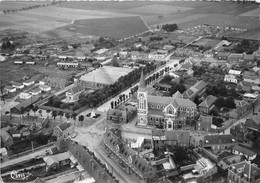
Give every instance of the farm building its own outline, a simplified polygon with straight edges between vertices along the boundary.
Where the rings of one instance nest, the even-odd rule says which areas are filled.
[[[41,92],[42,91],[38,88],[35,89],[31,91],[30,92],[31,95],[39,95]]]
[[[32,96],[30,94],[25,92],[22,92],[19,94],[19,98],[22,99],[28,99]]]
[[[79,64],[78,63],[70,62],[58,62],[57,65],[59,67],[78,67]]]
[[[16,65],[21,65],[25,63],[22,61],[14,61],[15,66]]]
[[[34,79],[30,79],[25,81],[24,80],[23,85],[28,86],[29,86],[35,83]]]
[[[12,87],[15,87],[16,89],[20,89],[24,88],[24,85],[20,83],[14,82],[12,82]]]
[[[15,92],[16,92],[16,88],[12,86],[6,86],[4,89],[8,92],[12,93]]]
[[[80,77],[80,80],[83,85],[87,87],[96,88],[100,88],[106,85],[110,85],[115,83],[119,78],[125,75],[126,75],[132,71],[132,69],[126,68],[115,67],[109,66],[104,66],[102,67],[84,75]]]
[[[35,103],[40,100],[40,97],[38,96],[32,96],[32,97],[22,102],[14,107],[10,109],[10,112],[16,114],[23,114],[26,110],[27,109],[33,105]]]
[[[35,65],[36,63],[37,62],[33,62],[30,61],[25,63],[27,65]]]
[[[51,90],[51,87],[46,85],[39,85],[39,89],[43,91],[47,92]]]

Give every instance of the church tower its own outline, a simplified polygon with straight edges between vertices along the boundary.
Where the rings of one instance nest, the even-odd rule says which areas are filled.
[[[146,126],[148,122],[147,120],[148,110],[148,94],[145,82],[145,80],[144,76],[143,71],[141,72],[140,83],[139,88],[137,93],[138,105],[138,114],[137,112],[138,120],[138,125]]]

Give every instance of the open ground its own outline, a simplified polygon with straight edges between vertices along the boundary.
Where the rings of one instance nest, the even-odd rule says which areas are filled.
[[[50,6],[9,14],[2,14],[0,18],[0,30],[10,28],[31,32],[47,38],[63,37],[72,37],[86,35],[90,35],[110,37],[117,39],[131,36],[147,30],[146,23],[149,27],[154,28],[158,25],[169,23],[177,23],[181,29],[184,29],[202,24],[206,24],[218,26],[243,28],[248,29],[248,32],[238,36],[249,38],[255,38],[260,39],[259,31],[260,27],[258,15],[259,15],[258,4],[248,3],[216,2],[185,2],[181,1],[167,2],[161,2],[152,1],[148,2],[64,2],[55,6]],[[15,3],[2,2],[0,11],[10,7]],[[17,8],[22,7],[21,3],[17,2]]]

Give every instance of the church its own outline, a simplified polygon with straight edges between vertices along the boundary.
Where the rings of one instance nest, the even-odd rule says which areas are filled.
[[[184,98],[182,94],[177,91],[172,97],[154,96],[148,94],[148,91],[145,83],[145,79],[142,72],[140,80],[140,85],[137,93],[138,105],[138,120],[137,125],[142,126],[148,126],[146,125],[155,126],[164,126],[165,129],[169,130],[180,129],[185,128],[187,119],[193,119],[197,115],[197,111],[196,104],[189,99]]]

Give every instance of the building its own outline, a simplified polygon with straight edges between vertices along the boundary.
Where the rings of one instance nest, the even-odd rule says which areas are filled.
[[[15,89],[20,89],[24,88],[24,85],[20,83],[14,82],[12,82],[12,87],[17,88]]]
[[[5,86],[4,90],[6,90],[8,92],[12,93],[16,92],[16,88],[12,86]]]
[[[58,62],[57,65],[59,67],[78,67],[79,65],[79,63],[75,62]]]
[[[13,138],[11,136],[7,131],[10,129],[7,127],[0,129],[1,134],[0,132],[1,143],[2,142],[4,146],[5,147],[9,148],[10,146],[14,144]]]
[[[229,70],[228,74],[229,73],[231,75],[240,75],[241,73],[241,71],[235,70]]]
[[[239,142],[244,142],[245,138],[245,136],[248,130],[247,129],[243,123],[240,123],[236,125],[231,127],[230,130],[230,134],[234,136],[235,139]]]
[[[252,103],[256,102],[258,100],[259,96],[258,92],[254,92],[256,93],[245,93],[243,96],[243,100],[248,101],[246,102]]]
[[[63,165],[71,164],[73,167],[73,161],[72,163],[71,159],[76,159],[72,157],[71,157],[70,153],[67,151],[62,153],[61,153],[50,156],[43,157],[44,162],[45,160],[46,166],[46,172],[48,172],[52,170],[56,170],[60,169],[60,166],[65,166]]]
[[[67,122],[64,122],[60,124],[55,127],[54,128],[53,136],[57,137],[58,138],[66,138],[74,133],[74,126]]]
[[[22,92],[19,94],[19,98],[22,99],[28,99],[32,96],[30,94],[25,92]]]
[[[243,62],[244,55],[243,54],[239,54],[231,53],[228,57],[228,63],[232,64],[236,64],[240,62]]]
[[[10,112],[16,114],[23,114],[26,110],[27,109],[35,103],[40,100],[41,97],[39,96],[32,96],[32,97],[22,102],[10,109]]]
[[[113,154],[116,158],[124,164],[125,170],[126,173],[136,177],[140,182],[144,182],[146,183],[151,182],[151,181],[155,176],[156,170],[146,159],[141,156],[122,140],[117,129],[106,129],[105,133],[103,135],[103,143],[107,151],[108,151]]]
[[[198,111],[202,113],[208,114],[210,111],[214,106],[214,102],[216,101],[217,97],[210,95],[208,96],[207,96],[205,100],[198,105]]]
[[[4,148],[4,147],[0,149],[0,161],[4,160],[5,162],[8,158],[8,154],[6,148]]]
[[[231,54],[228,52],[220,52],[217,54],[217,58],[220,60],[227,60],[229,55]]]
[[[250,161],[255,159],[257,157],[257,153],[253,151],[248,149],[248,148],[238,145],[235,145],[233,148],[232,153],[238,155],[243,155],[248,159],[246,160],[250,160]]]
[[[176,92],[172,97],[154,96],[148,94],[144,78],[143,73],[141,73],[140,85],[137,93],[138,105],[138,125],[143,126],[151,125],[154,126],[161,126],[166,129],[171,130],[179,128],[184,128],[186,125],[186,121],[193,119],[197,115],[196,104],[190,100],[183,98],[182,94]]]
[[[81,93],[85,91],[83,87],[79,85],[77,85],[67,91],[66,94],[66,102],[73,102],[79,100],[79,97]]]
[[[244,161],[242,162],[241,162],[234,164],[231,165],[228,170],[228,175],[227,179],[228,183],[234,183],[238,182],[243,183],[260,183],[260,169],[257,165],[253,164],[250,163],[252,162]]]
[[[105,66],[101,67],[80,77],[79,81],[83,86],[93,88],[101,88],[105,86],[113,84],[121,77],[126,75],[132,71],[132,69],[126,68],[116,67],[108,66]]]
[[[202,81],[199,81],[196,83],[183,93],[183,97],[191,100],[195,100],[193,99],[197,96],[201,96],[206,90],[207,83],[205,83],[205,82],[201,80]]]
[[[51,87],[47,85],[39,85],[39,89],[45,92],[47,92],[51,90]]]
[[[107,113],[107,121],[109,121],[117,123],[128,123],[132,118],[136,116],[137,112],[137,111],[136,107],[130,106],[129,105],[127,106],[123,109],[119,110],[121,109],[109,109]]]
[[[256,131],[260,131],[260,112],[258,112],[258,114],[253,115],[251,118],[247,119],[245,123],[245,127],[251,130]]]
[[[23,84],[25,86],[29,86],[35,83],[34,79],[32,77],[31,79],[24,81]]]
[[[211,126],[213,121],[213,117],[211,116],[205,116],[201,115],[199,119],[196,123],[196,130],[203,131],[211,131]]]
[[[244,59],[243,57],[244,61],[242,62],[242,66],[249,67],[247,66],[252,66],[255,62],[255,55],[251,54],[244,54]]]
[[[217,134],[219,135],[208,135],[204,136],[204,140],[203,145],[204,148],[209,148],[214,152],[220,152],[225,150],[232,149],[237,143],[237,142],[233,136],[234,135],[229,134],[225,134],[221,135]]]
[[[41,94],[41,91],[43,91],[39,88],[37,88],[29,92],[30,94],[34,96],[37,95]]]
[[[224,77],[224,81],[227,82],[233,83],[237,84],[237,81],[236,76],[232,75],[225,75]]]
[[[195,172],[199,172],[197,173],[201,175],[205,178],[207,178],[218,172],[218,169],[215,163],[213,163],[208,159],[204,157],[201,157],[201,158],[197,160],[196,165],[194,167]]]

